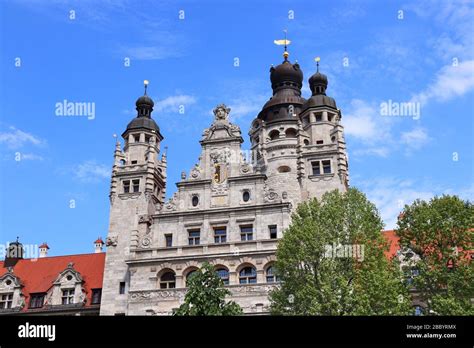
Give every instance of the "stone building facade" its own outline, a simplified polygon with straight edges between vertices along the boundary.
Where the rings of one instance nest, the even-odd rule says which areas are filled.
[[[223,104],[214,108],[214,119],[209,128],[205,129],[200,140],[201,154],[196,164],[188,173],[183,172],[176,191],[169,200],[165,200],[167,181],[166,173],[168,162],[165,152],[159,156],[163,137],[158,126],[151,116],[155,102],[145,94],[136,101],[137,117],[130,122],[123,134],[124,146],[117,140],[115,151],[110,194],[110,217],[102,296],[101,315],[169,315],[184,299],[187,278],[206,261],[212,264],[237,303],[249,314],[269,313],[268,292],[278,283],[273,266],[277,244],[291,220],[291,212],[301,202],[334,189],[345,191],[348,186],[348,164],[340,110],[336,106],[334,99],[326,95],[327,77],[318,71],[308,80],[312,93],[308,100],[301,96],[303,74],[298,64],[291,64],[285,51],[283,63],[270,69],[270,77],[273,94],[253,121],[249,133],[252,148],[248,157],[240,150],[243,140],[240,128],[229,120],[230,109]],[[176,166],[178,159],[169,159]]]

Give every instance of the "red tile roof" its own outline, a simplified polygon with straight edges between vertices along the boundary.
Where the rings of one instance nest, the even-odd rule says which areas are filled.
[[[22,290],[26,303],[29,303],[29,295],[33,293],[43,293],[49,290],[60,273],[65,270],[71,261],[75,270],[80,273],[84,281],[83,286],[86,292],[87,301],[86,307],[91,305],[92,289],[98,289],[102,288],[103,277],[105,261],[105,253],[94,253],[88,254],[70,255],[40,258],[36,259],[25,259],[19,260],[13,268],[13,274],[19,278],[23,286]],[[3,261],[0,261],[0,277],[7,273],[7,268],[3,267]],[[27,306],[22,310],[27,310]]]
[[[389,243],[389,249],[386,253],[385,251],[385,256],[390,259],[394,256],[395,256],[397,252],[400,248],[399,241],[400,238],[396,234],[394,230],[385,230],[387,231],[382,231],[382,234],[384,237]]]

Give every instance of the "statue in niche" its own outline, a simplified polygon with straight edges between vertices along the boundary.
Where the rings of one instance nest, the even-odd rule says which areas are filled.
[[[227,172],[225,164],[215,164],[214,167],[214,183],[219,184],[223,183],[226,180],[227,176]]]

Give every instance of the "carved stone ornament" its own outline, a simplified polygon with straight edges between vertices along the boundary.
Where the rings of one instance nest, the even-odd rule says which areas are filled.
[[[243,174],[248,174],[252,172],[252,166],[248,163],[246,162],[242,164],[240,168],[240,172]]]
[[[148,237],[144,237],[146,238],[143,238],[141,243],[142,247],[147,248],[150,246],[151,242],[151,241]]]
[[[224,104],[220,104],[213,110],[215,117],[216,120],[223,120],[227,119],[231,109]]]
[[[165,205],[164,207],[166,211],[176,211],[177,209],[178,198],[176,193],[173,194],[173,195],[168,201]]]
[[[152,224],[152,220],[149,215],[145,215],[147,214],[143,215],[140,215],[139,218],[139,223],[145,223],[149,225],[150,225]]]
[[[210,157],[213,164],[214,163],[228,164],[231,156],[231,151],[227,146],[226,148],[215,150],[210,153]]]
[[[190,178],[195,179],[199,179],[201,175],[201,169],[197,163],[194,168],[191,170],[190,174]]]
[[[278,200],[279,196],[273,189],[268,189],[266,185],[264,188],[264,201],[267,202],[275,202]]]
[[[107,248],[109,246],[113,246],[113,247],[117,246],[118,240],[118,236],[110,236],[106,238],[106,244]]]

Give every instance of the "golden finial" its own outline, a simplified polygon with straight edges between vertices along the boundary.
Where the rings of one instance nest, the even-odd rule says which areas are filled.
[[[317,72],[319,72],[319,67],[320,57],[319,56],[315,58],[315,59],[317,66]]]

